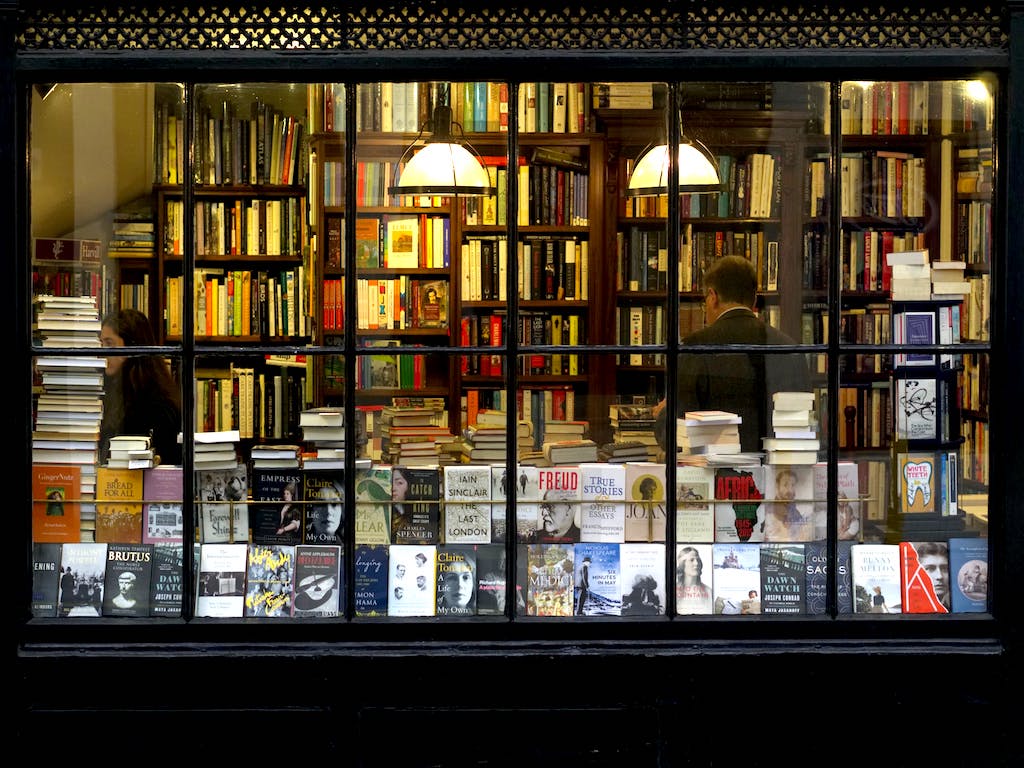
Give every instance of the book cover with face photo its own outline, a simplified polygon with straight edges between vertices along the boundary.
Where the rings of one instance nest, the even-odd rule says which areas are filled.
[[[436,611],[436,545],[391,545],[389,549],[388,616],[434,616]]]

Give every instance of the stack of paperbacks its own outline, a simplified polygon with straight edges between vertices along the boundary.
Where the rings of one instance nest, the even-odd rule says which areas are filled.
[[[194,470],[232,469],[238,464],[237,444],[240,440],[239,429],[204,432],[196,432],[194,436]]]
[[[301,465],[301,446],[294,444],[287,444],[275,443],[273,444],[262,444],[254,445],[251,449],[250,456],[253,468],[298,469]]]
[[[886,254],[887,265],[891,271],[891,293],[893,301],[904,301],[927,300],[931,299],[932,287],[931,268],[928,249],[894,252]]]
[[[762,463],[760,453],[744,453],[740,444],[739,427],[743,419],[736,413],[718,410],[686,411],[683,418],[677,419],[677,447],[679,452],[678,463],[694,466],[731,466]]]
[[[381,412],[382,457],[384,462],[396,465],[413,466],[435,465],[439,463],[440,455],[439,444],[453,438],[446,424],[446,414],[444,410],[428,406],[392,406],[384,406]]]
[[[635,446],[638,442],[646,448],[645,455],[637,456],[635,449],[629,460],[656,460],[661,450],[654,432],[656,421],[654,406],[646,403],[614,403],[609,406],[609,422],[612,432],[611,444]],[[611,456],[616,452],[609,447],[608,452]]]
[[[155,454],[151,444],[151,437],[147,435],[118,435],[110,438],[109,449],[106,466],[112,468],[135,469],[149,469],[159,464],[159,458]]]
[[[589,423],[584,420],[555,420],[545,419],[542,423],[541,451],[546,462],[551,466],[576,464],[584,462],[598,462],[598,451],[596,442],[589,438]]]
[[[302,463],[304,468],[340,469],[344,467],[345,432],[344,425],[344,409],[340,407],[323,406],[301,410],[299,416],[299,425],[307,450]]]
[[[817,461],[820,447],[814,414],[814,392],[801,392],[785,391],[773,393],[773,408],[771,418],[773,436],[762,438],[765,455],[765,463],[771,465],[814,465]]]
[[[947,261],[936,261],[931,264],[932,298],[937,299],[956,298],[970,293],[972,284],[965,278],[966,262],[961,260],[949,260]]]
[[[482,464],[497,462],[505,463],[507,456],[507,411],[495,409],[478,410],[476,423],[468,426],[464,429],[461,442],[462,450],[461,463]],[[533,433],[532,424],[525,420],[517,420],[516,454],[533,450]]]

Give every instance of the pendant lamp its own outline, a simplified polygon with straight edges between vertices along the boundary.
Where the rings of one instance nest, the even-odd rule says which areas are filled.
[[[676,158],[678,169],[678,192],[692,194],[712,193],[721,191],[721,183],[715,159],[709,149],[698,140],[681,137]],[[645,151],[634,165],[625,194],[628,198],[668,194],[670,152],[668,143],[651,146]]]

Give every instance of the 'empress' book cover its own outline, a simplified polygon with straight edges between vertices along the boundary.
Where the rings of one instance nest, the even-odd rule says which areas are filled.
[[[303,478],[300,470],[254,467],[252,471],[252,502],[250,510],[250,521],[253,543],[295,545],[302,542],[305,525],[302,500]]]

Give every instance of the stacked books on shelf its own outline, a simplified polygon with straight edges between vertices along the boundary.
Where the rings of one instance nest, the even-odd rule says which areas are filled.
[[[545,459],[552,466],[576,465],[582,463],[592,463],[598,461],[598,447],[596,442],[588,438],[578,438],[565,440],[545,441],[542,448]]]
[[[482,409],[478,412],[476,422],[465,427],[460,444],[462,454],[460,458],[461,463],[482,464],[505,462],[507,455],[507,411],[494,409]],[[529,422],[521,421],[519,436],[525,435],[525,444],[521,438],[518,445],[525,450],[533,450],[532,431]]]
[[[617,464],[634,461],[644,461],[653,460],[650,454],[649,446],[644,442],[636,440],[625,440],[621,441],[613,441],[599,446],[598,451],[599,460],[604,463]]]
[[[908,301],[927,300],[931,298],[932,288],[931,266],[928,249],[893,252],[886,254],[886,263],[891,272],[891,293],[893,301]]]
[[[383,407],[380,414],[381,426],[382,458],[385,462],[398,465],[433,465],[439,463],[441,456],[440,445],[454,439],[447,426],[443,407],[424,405],[392,405]]]
[[[33,323],[33,332],[37,342],[46,347],[100,347],[99,336],[101,325],[96,296],[60,296],[48,294],[35,296],[35,313]]]
[[[232,469],[238,464],[237,445],[240,440],[239,431],[235,429],[206,432],[196,432],[194,436],[194,467],[196,471],[211,470]]]
[[[820,445],[814,421],[814,392],[781,391],[773,393],[773,407],[771,418],[773,436],[762,438],[766,464],[773,465],[793,464],[812,465],[817,462]]]
[[[971,283],[965,278],[966,262],[961,260],[949,260],[947,261],[936,261],[931,264],[931,291],[933,299],[953,298],[970,294],[971,290]]]
[[[299,426],[302,438],[307,448],[307,454],[302,461],[304,467],[312,468],[339,469],[344,467],[345,430],[344,425],[344,407],[323,406],[304,409],[299,413]]]
[[[159,458],[155,455],[149,435],[117,435],[110,438],[109,443],[109,449],[105,465],[109,468],[116,469],[151,469],[159,463]]]
[[[250,455],[253,468],[299,469],[302,464],[300,459],[301,447],[296,444],[282,444],[267,444],[255,445],[251,448]]]
[[[646,457],[640,457],[640,460],[656,460],[659,454],[659,446],[654,431],[656,420],[653,404],[641,403],[614,403],[609,406],[609,422],[612,432],[612,444],[633,444],[640,443],[646,447]]]
[[[721,410],[699,410],[685,412],[684,417],[677,419],[677,446],[679,463],[691,466],[705,466],[724,465],[735,466],[761,463],[761,453],[742,453],[739,434],[739,426],[742,422],[742,417],[735,413]]]

